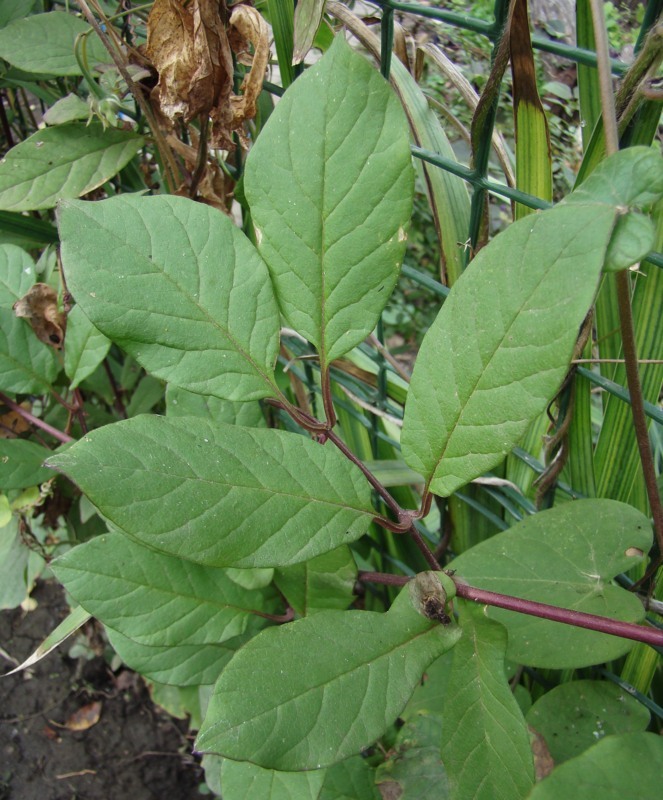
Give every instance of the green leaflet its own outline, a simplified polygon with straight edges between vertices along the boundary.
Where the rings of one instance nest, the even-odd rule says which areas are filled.
[[[3,0],[0,10],[0,27],[3,27],[13,20],[27,16],[32,10],[36,0]]]
[[[69,13],[51,12],[14,20],[0,31],[0,56],[14,66],[26,72],[39,73],[58,76],[81,75],[81,70],[74,52],[76,38],[80,34],[91,30],[90,26],[80,18]],[[87,55],[90,66],[110,62],[110,56],[96,35],[92,32],[88,37]],[[22,1],[22,5],[29,4]]]
[[[150,550],[115,532],[97,537],[70,550],[51,564],[58,579],[83,608],[103,623],[140,644],[157,647],[219,643],[246,633],[257,631],[265,622],[252,611],[274,611],[274,594],[246,590],[228,578],[223,570],[207,567]]]
[[[17,318],[13,310],[13,304],[27,293],[36,280],[34,262],[28,254],[16,245],[0,245],[0,390],[15,393],[45,393],[60,371],[54,349],[39,340],[26,320]]]
[[[266,567],[298,563],[361,537],[374,517],[369,485],[358,468],[351,466],[336,449],[322,446],[303,436],[270,429],[251,429],[189,417],[176,419],[153,416],[141,416],[94,431],[64,453],[49,460],[48,464],[62,471],[75,481],[104,515],[133,538],[154,549],[209,566]]]
[[[38,131],[8,151],[0,164],[0,210],[21,211],[53,208],[60,199],[78,197],[100,186],[120,171],[134,156],[144,144],[143,138],[135,133],[114,128],[103,128],[100,123],[87,124],[75,122]]]
[[[319,351],[322,368],[361,342],[374,328],[396,282],[405,246],[405,231],[412,211],[413,179],[407,124],[398,100],[379,74],[338,35],[326,55],[293,84],[276,108],[248,156],[245,175],[245,193],[250,205],[260,251],[270,269],[281,311],[289,324],[314,344]]]
[[[617,685],[606,681],[578,680],[559,685],[542,696],[527,713],[528,724],[544,737],[550,754],[556,765],[578,755],[606,736],[644,731],[650,723],[650,713],[644,706]]]
[[[663,760],[663,738],[651,733],[633,733],[622,736],[608,737],[579,756],[561,765],[533,789],[528,800],[558,800],[571,797],[575,800],[622,800],[633,798],[640,800],[660,800],[661,788],[661,764]]]
[[[70,379],[70,389],[74,389],[86,378],[91,375],[107,355],[111,345],[110,340],[99,331],[89,320],[77,304],[68,312],[67,319],[64,366],[66,374]]]
[[[614,209],[596,204],[570,207],[558,207],[512,224],[481,251],[458,280],[425,337],[416,362],[406,404],[402,439],[403,455],[408,465],[426,478],[431,491],[445,497],[499,463],[520,440],[532,420],[545,409],[565,375],[582,320],[590,307],[615,219]]]
[[[453,653],[453,664],[447,688],[447,698],[443,712],[441,753],[451,788],[450,796],[455,800],[516,800],[527,797],[534,782],[534,770],[526,723],[508,684],[504,670],[507,633],[503,627],[486,618],[482,608],[462,601],[460,618],[463,635]]]
[[[636,596],[611,583],[614,576],[641,563],[652,542],[651,523],[641,512],[625,504],[610,500],[577,500],[531,516],[509,529],[476,546],[453,561],[451,567],[475,587],[634,623],[644,618],[644,608]],[[504,624],[509,634],[508,657],[525,665],[559,669],[585,666],[613,660],[633,648],[633,641],[491,607],[488,615]]]
[[[59,218],[63,264],[69,289],[92,323],[155,376],[194,392],[235,400],[248,400],[278,394],[273,378],[273,368],[278,352],[279,316],[267,269],[248,239],[219,210],[182,198],[169,196],[147,197],[123,196],[95,203],[71,202],[61,204]]]
[[[234,760],[247,760],[265,767],[287,771],[314,769],[334,764],[372,744],[393,722],[404,706],[428,664],[455,644],[461,632],[454,624],[442,625],[427,618],[417,610],[422,605],[416,597],[417,580],[405,587],[387,614],[358,611],[328,611],[262,632],[237,653],[220,677],[195,746],[198,750],[218,753]]]

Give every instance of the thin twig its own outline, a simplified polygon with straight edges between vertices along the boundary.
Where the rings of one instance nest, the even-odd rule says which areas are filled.
[[[96,32],[135,99],[149,125],[165,168],[164,177],[169,191],[173,192],[177,189],[178,181],[178,169],[171,151],[167,145],[151,108],[143,96],[141,90],[137,85],[127,69],[121,54],[117,52],[109,37],[102,29],[99,23],[85,0],[77,0],[82,12],[91,26]]]
[[[376,416],[380,417],[390,422],[400,428],[403,426],[403,421],[361,399],[342,384],[337,384],[348,397],[351,400],[363,409],[368,411]]]
[[[409,383],[411,379],[411,375],[395,358],[388,349],[372,332],[367,339],[374,348],[385,358],[403,380]]]
[[[638,370],[638,361],[632,310],[630,298],[631,288],[628,270],[621,270],[615,275],[620,321],[621,335],[625,361],[625,369],[630,397],[634,429],[639,452],[645,486],[652,514],[659,551],[658,566],[663,560],[663,504],[659,493],[655,468],[649,441],[648,428],[644,410],[644,400]],[[601,89],[601,101],[607,156],[614,154],[619,150],[619,136],[613,94],[608,45],[602,0],[590,0],[596,45],[598,70]],[[651,565],[649,575],[655,565]]]
[[[74,438],[50,425],[32,414],[8,397],[4,393],[0,392],[0,401],[9,408],[14,411],[22,417],[28,422],[54,437],[54,438],[63,443],[74,441]]]

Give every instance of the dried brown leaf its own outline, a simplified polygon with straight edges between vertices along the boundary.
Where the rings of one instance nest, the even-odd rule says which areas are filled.
[[[234,8],[230,18],[230,24],[242,37],[250,42],[254,49],[253,60],[250,72],[245,76],[241,88],[242,96],[232,96],[230,100],[232,113],[231,128],[236,131],[246,120],[254,118],[256,114],[256,101],[261,91],[269,59],[269,30],[267,24],[257,10],[248,6],[241,5]]]
[[[65,318],[58,308],[57,293],[53,288],[43,283],[33,285],[26,295],[15,303],[13,307],[16,316],[27,319],[39,339],[43,342],[57,349],[61,349],[64,336]]]
[[[148,36],[146,52],[160,75],[156,93],[162,113],[171,120],[181,118],[188,121],[198,116],[214,115],[218,119],[224,143],[230,146],[229,123],[231,116],[229,101],[232,90],[233,65],[229,42],[221,19],[218,0],[194,0],[185,7],[182,0],[156,0],[148,19]]]
[[[82,707],[75,712],[68,718],[63,727],[72,731],[83,731],[88,729],[99,722],[102,708],[102,701],[95,701]]]

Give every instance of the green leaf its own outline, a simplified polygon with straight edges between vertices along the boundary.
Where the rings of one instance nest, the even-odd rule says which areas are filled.
[[[71,123],[66,125],[40,130],[11,149],[0,163],[0,209],[12,211],[38,210],[52,208],[61,198],[76,198],[100,186],[120,171],[134,156],[144,143],[143,138],[131,132],[113,128],[103,129],[100,124]]]
[[[32,10],[36,0],[3,0],[0,10],[0,28],[4,27],[13,20],[27,16]]]
[[[641,563],[651,546],[652,536],[650,521],[640,512],[629,505],[609,500],[578,500],[531,516],[509,529],[476,546],[453,561],[451,565],[469,584],[479,588],[625,621],[636,622],[644,618],[644,608],[636,596],[610,583],[614,576]],[[487,614],[505,625],[509,633],[508,657],[525,665],[559,669],[591,665],[617,658],[632,649],[633,641],[490,607]]]
[[[655,241],[655,229],[651,219],[639,213],[629,212],[619,217],[613,232],[607,252],[603,271],[615,271],[626,269],[641,260],[653,249]]]
[[[19,606],[29,594],[29,589],[27,573],[30,551],[23,543],[18,530],[18,517],[13,517],[9,524],[0,529],[0,563],[2,567],[2,580],[0,580],[0,609],[10,609]]]
[[[269,266],[280,307],[288,323],[317,347],[324,370],[333,359],[349,351],[371,332],[395,285],[405,246],[405,232],[412,210],[413,176],[406,121],[397,99],[380,75],[338,35],[327,54],[292,85],[276,108],[249,155],[246,166],[245,187],[261,253]]]
[[[545,694],[532,706],[527,715],[528,724],[544,737],[550,754],[556,765],[578,755],[606,736],[644,731],[650,723],[650,713],[644,706],[617,685],[603,681],[580,680],[561,684]]]
[[[48,464],[64,472],[75,481],[106,517],[134,538],[152,548],[210,566],[261,567],[282,566],[303,561],[361,537],[374,517],[369,487],[362,473],[333,448],[322,446],[303,436],[271,429],[259,430],[190,418],[172,419],[155,416],[142,416],[96,430],[62,454],[50,459]]]
[[[75,55],[74,49],[77,36],[92,29],[82,19],[71,14],[59,12],[50,12],[15,20],[0,31],[0,56],[14,66],[26,72],[58,76],[81,75],[81,70]],[[110,61],[109,55],[95,34],[91,33],[88,39],[87,56],[91,65]]]
[[[447,694],[447,687],[453,663],[453,651],[450,651],[433,662],[427,669],[401,716],[406,721],[420,714],[442,714]]]
[[[424,339],[415,366],[406,403],[402,441],[404,458],[410,467],[425,476],[431,491],[444,497],[498,464],[522,437],[531,421],[543,412],[564,379],[576,340],[578,328],[591,304],[617,212],[600,204],[554,208],[512,224],[479,253],[455,285]]]
[[[449,796],[449,788],[446,772],[440,756],[440,741],[442,733],[442,719],[435,715],[416,715],[400,729],[390,758],[378,767],[376,774],[376,780],[382,796],[388,798],[393,797],[399,800],[446,800]]]
[[[282,772],[263,768],[254,764],[223,759],[220,770],[220,777],[223,800],[254,800],[259,797],[268,800],[318,800],[325,776],[325,770],[316,770],[305,772]]]
[[[178,686],[207,686],[214,684],[235,652],[249,640],[251,636],[245,635],[232,638],[220,643],[194,644],[159,646],[140,644],[112,629],[107,627],[106,632],[111,645],[125,664],[146,678],[166,684]]]
[[[453,666],[449,681],[443,715],[441,752],[454,800],[515,800],[526,797],[534,782],[533,762],[526,723],[508,684],[504,670],[504,657],[508,636],[503,626],[486,618],[481,608],[463,602],[460,617],[463,634],[453,653]]]
[[[279,394],[272,377],[279,346],[279,316],[267,269],[251,244],[227,216],[210,207],[183,198],[168,196],[149,197],[122,196],[96,203],[68,202],[60,206],[59,224],[62,241],[62,259],[68,287],[92,323],[155,376],[201,394],[213,395],[232,400],[249,400]]]
[[[49,125],[60,125],[75,121],[88,120],[91,114],[91,106],[72,92],[59,100],[48,109],[43,117],[44,121]]]
[[[195,747],[199,750],[215,752],[236,760],[247,760],[265,767],[282,770],[305,770],[328,766],[362,750],[380,737],[400,713],[428,664],[455,644],[460,632],[454,624],[442,625],[424,617],[416,594],[417,580],[410,582],[386,614],[358,611],[328,611],[262,632],[237,653],[219,679]]]
[[[10,439],[0,438],[0,488],[5,491],[13,489],[21,489],[39,484],[52,478],[52,474],[49,470],[42,467],[43,462],[52,452],[46,448],[31,441],[19,439]]]
[[[366,759],[361,756],[354,756],[326,769],[325,778],[319,800],[380,800],[380,795],[374,783],[375,772],[369,765]]]
[[[663,738],[651,733],[632,733],[617,737],[608,737],[581,755],[554,769],[552,773],[534,788],[528,800],[559,800],[566,797],[575,800],[624,800],[637,797],[637,800],[660,800],[661,788],[661,765],[663,761]]]
[[[70,389],[74,389],[86,378],[93,373],[109,352],[111,342],[89,320],[77,304],[68,312],[65,345],[65,354],[64,363],[65,371],[70,380]]]
[[[354,598],[354,587],[357,576],[357,568],[350,550],[346,545],[300,564],[277,570],[275,577],[275,582],[279,590],[283,593],[291,607],[301,616],[307,616],[324,610],[335,609],[343,610],[348,608]]]
[[[193,416],[212,422],[219,422],[240,425],[248,427],[266,427],[266,420],[258,401],[242,402],[236,402],[225,400],[209,395],[196,394],[171,384],[166,387],[166,415],[170,418],[188,416]]]
[[[663,158],[657,148],[638,146],[625,149],[603,160],[587,178],[568,196],[562,201],[562,205],[571,205],[591,203],[599,203],[620,207],[622,213],[628,208],[646,209],[658,200],[663,193]]]
[[[1,245],[0,250],[0,389],[14,393],[44,394],[58,375],[60,368],[54,349],[40,341],[26,320],[17,318],[13,310],[14,303],[24,296],[36,281],[34,262],[25,251],[14,245]]]
[[[273,611],[273,597],[261,591],[247,591],[229,579],[223,570],[207,567],[150,550],[116,532],[97,537],[72,549],[52,562],[51,566],[58,579],[82,607],[107,626],[138,643],[155,647],[220,643],[248,632],[254,632],[264,625],[264,620],[255,614],[255,610],[264,611],[267,604]]]

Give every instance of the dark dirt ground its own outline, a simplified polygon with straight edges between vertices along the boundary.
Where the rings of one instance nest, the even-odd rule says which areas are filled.
[[[198,790],[204,774],[191,756],[191,738],[187,736],[186,723],[172,718],[151,702],[146,687],[138,676],[124,669],[114,676],[103,657],[74,660],[66,656],[71,642],[67,642],[26,671],[0,680],[0,800],[198,800],[204,797]],[[68,613],[61,591],[55,584],[40,583],[32,594],[39,606],[28,614],[20,609],[0,613],[0,647],[13,658],[23,662]],[[85,730],[70,730],[72,713],[96,701],[101,701],[101,714],[98,722]],[[0,672],[7,672],[12,666],[0,657]]]

